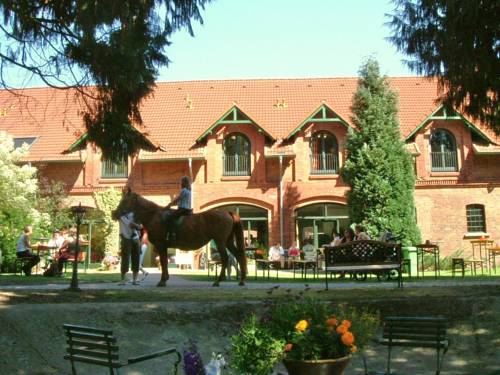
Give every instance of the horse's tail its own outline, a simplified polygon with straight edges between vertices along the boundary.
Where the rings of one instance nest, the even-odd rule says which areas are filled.
[[[247,268],[245,250],[244,239],[243,226],[240,219],[239,215],[232,213],[230,213],[232,217],[233,221],[233,233],[232,233],[236,240],[237,251],[241,258],[244,266],[244,270],[242,270],[246,276],[247,272]]]

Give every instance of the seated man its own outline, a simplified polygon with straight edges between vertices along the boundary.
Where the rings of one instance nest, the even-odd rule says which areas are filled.
[[[269,250],[268,260],[277,262],[279,261],[282,269],[284,266],[284,251],[282,247],[280,245],[278,241],[274,246],[272,246]]]
[[[355,239],[358,240],[371,240],[371,237],[365,232],[364,227],[360,225],[356,225],[355,228]]]
[[[304,254],[304,260],[309,261],[316,261],[317,259],[317,252],[314,246],[309,241],[303,246],[302,250]]]
[[[40,257],[37,255],[31,253],[30,250],[32,247],[30,243],[30,237],[32,233],[32,228],[30,225],[26,225],[23,230],[23,234],[20,235],[16,248],[16,254],[17,258],[25,258],[30,259],[23,268],[23,271],[27,277],[31,275],[31,270],[34,266],[40,262]]]

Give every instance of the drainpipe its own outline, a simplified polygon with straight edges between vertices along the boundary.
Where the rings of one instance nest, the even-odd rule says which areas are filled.
[[[283,245],[283,193],[283,179],[282,175],[283,163],[283,155],[279,155],[279,174],[280,172],[279,181],[279,204],[280,210],[279,208],[280,222],[280,243],[282,247]]]
[[[191,207],[194,208],[194,185],[192,166],[192,159],[190,156],[188,160],[189,166],[189,171],[191,183]]]

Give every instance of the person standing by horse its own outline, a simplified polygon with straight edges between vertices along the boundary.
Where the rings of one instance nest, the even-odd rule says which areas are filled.
[[[119,284],[122,285],[126,284],[125,276],[129,269],[129,260],[131,260],[131,266],[133,277],[132,285],[138,285],[137,276],[138,278],[140,255],[139,231],[142,226],[134,222],[134,216],[133,212],[129,212],[122,215],[119,219],[119,223],[121,243],[121,280]]]
[[[175,197],[166,207],[163,218],[167,226],[167,242],[171,244],[176,240],[176,234],[174,228],[175,222],[179,217],[191,214],[192,212],[191,189],[191,184],[190,180],[188,176],[183,176],[181,179],[181,190],[178,196]],[[171,210],[171,206],[175,206],[176,204],[178,208],[175,210]]]

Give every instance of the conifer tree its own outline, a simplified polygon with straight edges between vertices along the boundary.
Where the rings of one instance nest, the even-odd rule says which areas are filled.
[[[352,107],[353,113],[353,122],[357,130],[350,129],[346,143],[347,159],[341,173],[345,181],[351,188],[348,194],[348,203],[351,220],[363,224],[371,235],[377,237],[383,232],[389,230],[395,235],[402,238],[404,243],[418,243],[421,237],[416,222],[414,199],[413,195],[415,182],[412,159],[407,152],[399,130],[397,115],[397,98],[395,93],[390,90],[386,78],[380,75],[378,61],[369,59],[361,67],[357,90]]]

